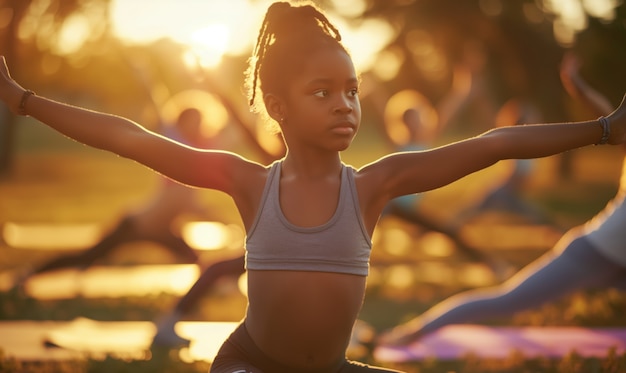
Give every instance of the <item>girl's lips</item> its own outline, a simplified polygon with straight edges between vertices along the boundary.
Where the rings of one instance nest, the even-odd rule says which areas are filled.
[[[344,135],[348,135],[353,134],[355,130],[354,127],[348,125],[342,126],[336,126],[332,128],[332,132],[338,134]]]
[[[331,129],[332,132],[339,134],[348,135],[352,134],[356,131],[356,127],[352,122],[348,121],[342,121],[340,122],[335,124]]]

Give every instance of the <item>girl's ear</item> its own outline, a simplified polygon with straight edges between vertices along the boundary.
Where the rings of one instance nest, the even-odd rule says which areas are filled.
[[[270,93],[264,95],[264,103],[269,116],[277,122],[280,123],[285,119],[286,113],[284,102],[280,98],[274,94]]]

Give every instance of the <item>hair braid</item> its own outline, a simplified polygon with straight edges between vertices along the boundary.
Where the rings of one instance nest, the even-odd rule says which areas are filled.
[[[265,54],[265,50],[267,42],[269,38],[267,31],[267,25],[266,20],[264,20],[258,37],[252,58],[254,62],[254,67],[252,71],[252,83],[249,102],[249,106],[253,106],[256,95],[257,82],[260,66],[260,62]]]
[[[332,37],[339,42],[342,40],[341,36],[337,28],[328,20],[326,16],[313,6],[306,6],[314,12],[313,17],[317,19],[326,33]]]

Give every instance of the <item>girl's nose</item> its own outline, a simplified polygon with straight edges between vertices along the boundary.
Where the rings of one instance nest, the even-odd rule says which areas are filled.
[[[353,103],[351,99],[345,95],[341,95],[338,99],[334,108],[334,111],[340,113],[349,113],[353,111]]]

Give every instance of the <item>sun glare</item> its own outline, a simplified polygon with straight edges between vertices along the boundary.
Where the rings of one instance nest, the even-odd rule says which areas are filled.
[[[212,67],[216,66],[220,63],[222,56],[227,52],[230,36],[230,30],[225,24],[214,24],[191,33],[189,45],[191,49],[189,52],[193,54],[197,63],[204,67]]]
[[[195,62],[205,67],[217,66],[225,54],[238,55],[249,53],[264,12],[271,1],[231,0],[226,2],[190,0],[183,3],[172,0],[136,0],[132,1],[112,0],[111,11],[113,30],[117,36],[129,43],[146,44],[162,38],[168,38],[187,46]]]
[[[190,66],[214,67],[220,63],[224,55],[243,55],[251,52],[262,18],[272,0],[231,0],[226,2],[190,0],[182,3],[172,0],[136,0],[132,1],[112,0],[111,11],[113,30],[117,36],[129,43],[146,44],[162,38],[169,38],[189,47],[184,60]],[[339,27],[346,43],[352,53],[356,67],[361,71],[369,70],[374,63],[376,54],[386,46],[393,37],[394,31],[388,23],[379,19],[370,19],[365,21],[358,27],[353,27],[344,22],[340,14],[346,14],[346,6],[337,8],[339,15],[330,18]],[[364,2],[360,0],[351,0],[350,14],[362,12]]]
[[[239,248],[243,246],[243,236],[242,231],[233,225],[226,225],[220,222],[200,221],[187,223],[183,226],[182,233],[184,240],[193,248],[197,250],[214,250],[234,248]]]
[[[67,55],[74,53],[80,49],[88,38],[90,29],[88,21],[84,16],[74,15],[68,18],[65,22],[55,45],[54,46],[58,54]]]

